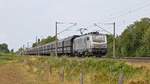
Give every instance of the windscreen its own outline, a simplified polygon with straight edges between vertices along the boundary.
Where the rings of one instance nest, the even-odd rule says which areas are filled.
[[[105,42],[105,40],[106,36],[104,35],[94,35],[92,36],[93,42]]]

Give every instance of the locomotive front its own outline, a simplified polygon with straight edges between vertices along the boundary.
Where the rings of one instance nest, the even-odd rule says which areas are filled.
[[[105,55],[107,52],[107,36],[104,34],[97,34],[99,35],[95,34],[91,34],[92,39],[91,40],[91,52],[96,55]]]
[[[74,54],[81,55],[92,55],[101,56],[106,54],[107,52],[107,38],[106,34],[100,34],[96,32],[97,33],[91,33],[83,35],[75,39],[74,40],[74,44],[73,48],[74,50]]]

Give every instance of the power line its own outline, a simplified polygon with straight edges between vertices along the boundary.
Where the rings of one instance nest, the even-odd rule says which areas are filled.
[[[127,12],[117,17],[120,17],[130,13],[136,12],[140,10],[149,6],[150,4],[150,3],[147,4],[141,7],[136,8],[132,10],[127,11]]]
[[[68,27],[62,31],[57,34],[60,34],[64,32],[67,31],[74,26],[78,25],[76,24],[78,23],[71,23],[74,24]]]
[[[60,34],[66,31],[80,31],[81,34],[81,30],[79,29],[87,29],[89,27],[85,27],[83,24],[77,23],[71,23],[74,24],[68,27],[62,31],[57,34]],[[76,25],[81,26],[76,30],[68,30],[74,26],[78,26]]]
[[[144,8],[149,7],[150,3],[148,1],[148,3],[140,7],[133,9],[130,10],[117,16],[111,17],[103,20],[105,20],[116,19],[120,17],[125,16],[131,13],[139,11]],[[146,2],[145,1],[145,3],[146,3]]]
[[[137,5],[146,4],[144,3],[148,0],[144,0],[146,1],[143,1],[137,4],[132,4],[134,5],[139,6]],[[125,11],[123,10],[116,12],[113,14],[115,15],[119,13],[123,13]],[[127,10],[131,8],[132,7],[125,9]],[[142,4],[142,2],[143,2],[143,3]]]
[[[112,34],[112,33],[103,28],[95,23],[94,25],[100,28],[104,31],[110,34]]]
[[[58,24],[65,24],[61,22],[57,22],[56,20],[55,27],[55,38],[56,42],[55,47],[55,53],[56,57],[58,55],[57,51],[58,53]],[[65,30],[69,30],[67,29],[72,27],[72,26],[70,27],[66,28],[66,29],[59,33],[59,34],[65,31]],[[75,25],[77,24],[74,23],[70,23],[68,24],[73,24],[73,26]]]

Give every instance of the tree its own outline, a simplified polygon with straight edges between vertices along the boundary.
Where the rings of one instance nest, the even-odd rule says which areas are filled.
[[[10,52],[13,53],[14,53],[14,49],[11,49]]]
[[[139,21],[134,22],[134,24],[129,25],[125,31],[124,31],[120,37],[119,41],[121,42],[117,45],[119,45],[119,50],[122,50],[117,52],[121,53],[120,54],[120,56],[150,56],[150,39],[149,41],[150,37],[150,19],[148,18],[143,18]]]
[[[36,43],[33,43],[32,47],[35,47],[39,45],[42,45],[55,41],[55,37],[56,39],[55,35],[54,37],[49,36],[46,38],[44,38],[40,40],[41,39],[38,39],[38,43],[34,42]]]
[[[9,53],[8,45],[5,43],[1,44],[0,45],[0,52],[3,53]]]
[[[133,57],[138,56],[136,57],[143,56],[150,56],[150,18],[143,18],[139,21],[137,21],[132,24],[128,26],[127,27],[124,31],[120,36],[116,37],[116,55],[120,57]],[[113,38],[110,34],[108,37],[108,54],[106,55],[111,56],[112,56],[112,50],[113,44],[112,40]]]

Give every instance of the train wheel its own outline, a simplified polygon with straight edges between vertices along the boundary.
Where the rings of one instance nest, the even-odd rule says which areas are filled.
[[[89,52],[85,51],[87,52],[84,52],[84,54],[87,58],[89,56]]]
[[[96,57],[102,57],[102,55],[96,55]]]

